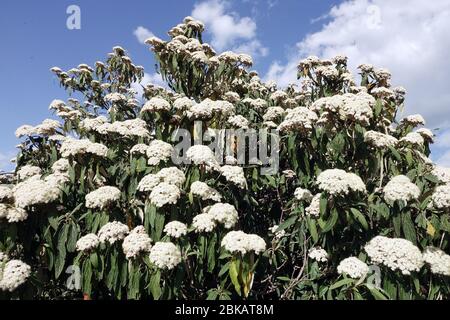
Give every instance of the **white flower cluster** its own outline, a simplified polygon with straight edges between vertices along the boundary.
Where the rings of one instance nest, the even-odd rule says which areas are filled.
[[[92,118],[87,118],[81,121],[80,124],[80,128],[88,132],[95,131],[97,131],[98,128],[109,121],[108,120],[105,116],[98,116],[100,117]]]
[[[148,174],[142,178],[138,185],[137,190],[141,192],[149,192],[153,190],[161,181],[160,177],[156,174]]]
[[[423,146],[424,144],[424,139],[421,134],[420,134],[416,132],[411,132],[406,135],[407,136],[402,137],[399,141],[406,144],[417,147]]]
[[[108,206],[119,200],[121,196],[121,192],[118,188],[110,186],[103,186],[98,189],[93,191],[86,195],[85,199],[86,201],[86,207],[92,209],[98,209],[103,210]]]
[[[420,189],[413,183],[410,180],[407,176],[402,175],[398,175],[390,180],[383,189],[384,195],[384,199],[389,202],[392,202],[400,200],[407,202],[416,199],[420,196]]]
[[[50,119],[45,119],[41,124],[36,126],[24,125],[20,127],[16,130],[15,134],[17,138],[20,138],[24,136],[32,136],[36,135],[49,136],[56,134],[61,128],[61,124],[58,121]]]
[[[104,145],[99,143],[94,143],[87,139],[83,139],[79,140],[71,138],[66,138],[68,139],[64,140],[61,146],[61,155],[66,158],[72,156],[80,155],[89,154],[95,155],[99,157],[106,157],[108,152],[108,148]]]
[[[357,279],[364,278],[367,274],[369,272],[369,268],[367,264],[355,257],[350,257],[345,259],[340,262],[337,268],[338,273],[341,274],[345,274],[349,276],[350,278]]]
[[[348,120],[355,121],[363,125],[368,125],[370,120],[373,116],[373,111],[372,109],[375,104],[375,99],[370,95],[364,92],[361,92],[356,94],[348,93],[341,95],[335,95],[330,97],[320,98],[311,105],[311,110],[318,112],[323,111],[337,115],[342,120]]]
[[[236,128],[244,129],[248,129],[250,124],[249,120],[244,117],[241,115],[234,115],[230,117],[229,117],[227,121],[229,124]]]
[[[319,262],[327,262],[328,260],[328,254],[323,248],[319,247],[314,247],[308,250],[308,257]]]
[[[415,115],[410,115],[402,119],[401,122],[403,124],[415,126],[421,125],[425,125],[425,121],[423,117],[419,114],[413,114]]]
[[[316,113],[304,107],[295,107],[297,108],[285,110],[287,113],[284,119],[278,127],[277,130],[281,132],[297,132],[295,131],[304,132],[308,132],[312,130],[314,123],[319,119]]]
[[[416,130],[416,133],[420,134],[424,139],[428,141],[433,142],[434,136],[433,132],[430,129],[426,128],[421,128]]]
[[[398,238],[389,238],[382,236],[377,236],[366,244],[364,248],[373,263],[384,265],[393,271],[400,270],[405,275],[410,275],[412,272],[420,270],[424,263],[422,254],[418,248],[409,240]]]
[[[148,112],[153,112],[170,111],[171,107],[169,102],[164,99],[160,97],[154,97],[150,99],[150,100],[146,102],[141,110],[141,113]]]
[[[278,231],[279,226],[277,225],[275,225],[271,227],[270,226],[269,231],[273,233],[275,237],[275,239],[279,239],[283,238],[286,234],[285,230],[280,230]]]
[[[4,267],[0,265],[0,290],[13,292],[16,289],[21,285],[26,282],[31,273],[31,267],[25,263],[19,260],[9,260],[4,266]]]
[[[178,98],[174,101],[173,106],[175,110],[184,111],[190,110],[191,109],[193,105],[193,101],[186,97],[180,97],[182,98]]]
[[[177,265],[181,263],[182,259],[180,250],[176,245],[170,242],[157,242],[151,249],[149,257],[150,261],[160,269],[170,269],[168,270],[174,269]]]
[[[213,220],[217,223],[223,224],[226,229],[231,229],[237,223],[238,219],[238,213],[234,206],[226,203],[216,203],[216,204],[204,208],[202,212],[212,216]]]
[[[177,239],[187,234],[187,227],[184,223],[177,221],[174,221],[167,223],[164,228],[164,232],[171,237]]]
[[[192,119],[201,119],[206,120],[211,118],[216,115],[225,117],[229,116],[234,113],[235,109],[233,104],[227,101],[223,100],[218,100],[214,101],[208,98],[199,103],[191,106],[187,112],[187,116]]]
[[[0,203],[0,219],[5,218],[9,223],[13,223],[23,221],[27,219],[28,217],[28,213],[24,209],[7,205],[2,203]]]
[[[247,234],[241,231],[231,231],[226,234],[222,240],[221,245],[223,247],[227,250],[232,253],[240,253],[244,255],[249,252],[254,252],[257,254],[264,252],[266,248],[266,243],[262,238],[257,235],[253,234]]]
[[[257,111],[261,111],[267,108],[267,101],[266,101],[263,99],[259,98],[255,99],[249,98],[245,98],[242,102],[248,105],[253,109]]]
[[[134,155],[138,154],[139,155],[146,155],[149,146],[141,143],[142,144],[137,144],[133,146],[130,150],[130,154]]]
[[[8,187],[2,186],[0,186],[0,202],[6,202],[12,200],[13,200],[14,197],[12,189]]]
[[[214,230],[216,226],[216,223],[213,216],[211,214],[205,213],[204,213],[196,215],[193,219],[193,221],[192,225],[196,233],[200,233],[204,232],[208,233]]]
[[[220,202],[222,197],[219,192],[215,189],[211,187],[210,187],[205,183],[200,181],[196,181],[191,184],[190,191],[193,195],[200,197],[203,200],[210,200],[218,202]]]
[[[52,166],[52,171],[55,173],[64,173],[68,171],[70,167],[70,163],[67,159],[63,158],[60,158],[60,159],[54,162]]]
[[[282,107],[278,106],[273,106],[268,108],[265,114],[263,116],[263,120],[266,121],[274,121],[280,118],[285,114],[285,110]]]
[[[311,201],[313,197],[310,191],[299,187],[294,191],[294,196],[297,200],[302,201],[309,202]]]
[[[41,168],[40,168],[36,166],[26,165],[22,167],[17,171],[17,176],[19,180],[25,180],[31,177],[41,175],[42,171]]]
[[[24,181],[16,185],[13,189],[14,196],[15,202],[16,207],[21,208],[26,208],[34,205],[51,203],[59,199],[60,193],[60,185],[52,180],[41,180],[37,175]]]
[[[95,130],[102,135],[117,134],[123,137],[131,138],[132,137],[141,137],[145,138],[150,136],[150,132],[148,131],[146,122],[141,119],[129,119],[131,120],[120,121],[116,121],[112,123],[107,122],[97,127]]]
[[[214,153],[208,146],[200,145],[194,145],[188,149],[186,153],[187,159],[191,161],[196,165],[205,165],[206,169],[209,170],[213,169],[214,170],[219,170],[220,167]]]
[[[398,140],[394,137],[390,135],[375,131],[367,131],[364,135],[364,141],[370,145],[375,147],[378,148],[382,149],[390,147],[394,147],[398,142]]]
[[[319,189],[323,190],[332,195],[347,195],[350,191],[357,192],[366,192],[366,187],[364,183],[360,177],[353,173],[348,173],[343,170],[339,169],[329,169],[320,173],[317,178],[317,182]]]
[[[242,189],[246,189],[247,187],[247,183],[244,172],[243,168],[238,166],[225,165],[220,168],[221,173],[227,181],[231,182],[238,186],[238,187]]]
[[[279,102],[287,98],[287,93],[283,91],[279,90],[277,90],[270,95],[270,99],[275,101]]]
[[[159,177],[161,182],[163,182],[181,187],[185,181],[186,179],[184,173],[179,169],[175,167],[168,167],[160,170],[155,176]]]
[[[450,209],[450,184],[446,184],[441,186],[437,186],[431,197],[431,203],[430,205],[434,208],[443,210],[447,210]]]
[[[124,239],[129,232],[129,230],[128,226],[122,223],[117,221],[112,221],[114,222],[109,222],[100,228],[100,229],[97,234],[97,235],[101,244],[107,242],[111,244],[113,244],[117,241]]]
[[[126,96],[120,93],[114,92],[112,93],[108,93],[110,94],[105,95],[104,100],[111,103],[118,103],[123,102],[127,100]]]
[[[181,195],[180,189],[175,185],[170,184],[165,182],[162,182],[153,188],[151,192],[149,197],[152,204],[159,208],[167,204],[176,204]]]
[[[438,274],[446,276],[450,276],[450,255],[446,254],[445,252],[438,248],[432,247],[427,247],[423,253],[423,258],[425,263],[429,264],[432,274]]]
[[[127,259],[132,259],[137,257],[141,254],[145,253],[149,253],[152,247],[151,244],[151,239],[148,235],[144,227],[142,226],[138,226],[132,230],[124,239],[122,245],[123,251]]]
[[[147,150],[148,164],[154,166],[158,165],[161,161],[166,161],[171,158],[172,154],[174,153],[174,149],[172,145],[163,141],[159,140],[153,140],[150,144]]]
[[[431,173],[434,176],[442,183],[450,183],[450,168],[448,168],[440,166],[434,166],[434,167]]]
[[[89,252],[97,248],[100,242],[99,238],[96,234],[90,233],[91,234],[87,234],[79,239],[76,243],[76,250],[79,251],[85,252]]]
[[[305,208],[305,213],[307,216],[318,217],[320,214],[320,203],[321,193],[314,195],[309,206]]]

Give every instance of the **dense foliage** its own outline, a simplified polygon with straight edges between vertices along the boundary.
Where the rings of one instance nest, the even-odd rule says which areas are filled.
[[[71,97],[65,102],[55,99],[49,108],[64,121],[46,120],[38,126],[23,126],[15,133],[22,138],[14,185],[0,186],[0,297],[50,299],[72,298],[113,299],[450,299],[450,246],[449,242],[450,170],[435,166],[428,158],[434,133],[424,128],[413,131],[425,122],[419,114],[397,121],[397,113],[403,107],[405,89],[391,88],[389,71],[368,65],[359,66],[360,82],[354,79],[347,67],[347,58],[341,55],[329,61],[311,57],[300,62],[298,68],[299,87],[294,84],[280,91],[274,83],[263,83],[255,71],[249,71],[253,61],[249,55],[227,52],[217,55],[211,47],[202,41],[203,24],[189,17],[169,31],[170,41],[153,38],[147,40],[157,60],[158,71],[167,82],[168,89],[148,84],[136,90],[144,75],[143,67],[134,65],[122,47],[116,47],[105,62],[97,62],[94,69],[84,64],[65,72],[56,67],[51,69]],[[219,159],[202,147],[188,149],[189,163],[172,163],[173,135],[180,128],[189,130],[193,137],[195,121],[201,121],[203,133],[213,134],[213,129],[233,128],[274,129],[280,135],[279,170],[273,175],[260,174],[262,165],[254,162],[241,165],[231,156]],[[80,267],[80,289],[67,286],[67,278],[77,276],[66,272]]]

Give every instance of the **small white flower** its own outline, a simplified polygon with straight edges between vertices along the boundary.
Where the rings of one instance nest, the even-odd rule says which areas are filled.
[[[178,221],[172,221],[167,224],[164,228],[164,232],[171,237],[177,239],[187,234],[187,227],[185,224]]]
[[[360,177],[353,173],[348,173],[343,170],[339,169],[329,169],[320,173],[317,179],[317,183],[319,188],[323,190],[332,195],[347,195],[350,191],[357,192],[366,192],[366,187],[364,183]]]
[[[424,263],[422,255],[419,249],[408,240],[399,238],[389,238],[382,236],[377,236],[366,244],[364,248],[373,263],[382,264],[394,271],[399,269],[403,275],[408,275],[415,271],[416,272],[420,270]]]
[[[315,247],[308,250],[308,257],[319,262],[327,262],[328,260],[328,254],[323,248],[319,247]]]
[[[302,201],[309,202],[311,201],[313,197],[310,191],[299,187],[294,191],[294,196],[297,200]]]
[[[210,214],[217,223],[223,224],[226,229],[231,229],[237,223],[238,219],[238,213],[234,206],[226,203],[217,203],[204,209],[204,213]]]
[[[402,175],[398,175],[390,180],[383,189],[384,195],[385,200],[391,202],[401,200],[407,202],[416,199],[420,196],[420,189],[414,184],[410,180],[407,176]]]
[[[96,190],[91,192],[86,195],[86,207],[92,209],[98,209],[102,210],[113,203],[119,201],[121,196],[121,192],[118,188],[109,186],[103,186]]]
[[[433,274],[438,274],[448,276],[450,276],[450,256],[443,251],[438,248],[432,247],[427,247],[423,254],[423,258],[425,262],[429,265],[431,270]]]
[[[206,183],[198,181],[196,181],[191,184],[190,190],[192,194],[198,196],[202,198],[202,200],[212,200],[218,202],[220,202],[222,197],[219,192],[215,189],[211,187],[209,187]]]
[[[141,113],[148,112],[154,112],[169,111],[171,107],[169,103],[169,102],[162,98],[158,97],[154,97],[149,100],[149,101],[145,103],[141,111]]]
[[[129,232],[129,230],[128,226],[122,223],[117,221],[113,221],[106,224],[102,227],[99,230],[97,235],[101,244],[102,243],[109,242],[107,243],[113,244],[117,241],[123,240]]]
[[[337,268],[338,273],[341,274],[345,274],[354,279],[359,279],[365,277],[369,271],[369,266],[368,268],[367,264],[355,257],[350,257],[345,259],[340,262]]]
[[[247,234],[241,231],[231,231],[226,234],[222,240],[221,245],[223,247],[227,250],[232,253],[240,253],[243,255],[247,253],[252,251],[258,254],[264,252],[266,248],[266,244],[264,240],[260,237],[256,235],[252,234]]]
[[[82,237],[77,241],[76,246],[76,250],[79,251],[88,252],[98,247],[100,241],[97,235],[91,233]]]
[[[176,245],[170,242],[157,242],[151,249],[149,257],[151,262],[161,269],[170,269],[168,270],[174,269],[177,265],[181,263],[182,259],[180,250]]]
[[[0,270],[0,274],[2,275],[0,282],[0,289],[4,291],[9,291],[11,292],[18,288],[21,285],[26,282],[31,273],[31,267],[27,264],[19,260],[10,260],[4,266],[3,270]]]
[[[167,204],[176,204],[181,195],[180,190],[177,186],[163,182],[154,187],[149,197],[152,204],[159,208]]]
[[[212,231],[216,228],[216,223],[213,216],[210,214],[206,213],[202,213],[202,214],[197,215],[193,218],[193,222],[192,226],[193,226],[196,233],[200,233],[205,232],[207,233]]]
[[[141,254],[145,253],[149,253],[151,249],[151,240],[143,226],[138,226],[132,230],[124,239],[122,246],[125,255],[127,259],[132,259],[137,257]]]

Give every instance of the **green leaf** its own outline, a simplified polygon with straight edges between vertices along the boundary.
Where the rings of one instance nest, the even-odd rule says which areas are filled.
[[[350,209],[352,213],[356,220],[360,223],[364,230],[368,230],[369,228],[367,221],[364,216],[359,210],[355,208],[352,208]]]
[[[354,282],[355,280],[351,278],[346,278],[337,282],[330,286],[329,290],[333,290],[343,286]]]
[[[369,290],[373,297],[377,300],[387,300],[387,297],[377,289],[372,287],[368,287]]]
[[[55,278],[58,279],[61,274],[63,270],[65,265],[66,251],[66,244],[68,235],[69,225],[70,224],[65,224],[60,231],[58,237],[57,251],[57,255],[55,261]]]
[[[298,220],[298,216],[296,215],[292,215],[286,220],[280,224],[276,231],[276,232],[284,230],[290,227],[291,226]]]
[[[411,216],[409,212],[407,212],[402,214],[402,228],[406,239],[409,240],[415,244],[416,244],[417,240],[415,228],[414,224],[411,218]]]
[[[318,234],[317,230],[316,221],[315,220],[308,217],[307,221],[308,225],[308,228],[312,238],[313,238],[314,243],[317,243],[318,241]]]
[[[328,201],[328,200],[325,194],[322,194],[320,198],[320,216],[322,217],[326,212]]]
[[[229,270],[229,275],[232,282],[236,291],[240,296],[241,294],[241,289],[240,284],[238,280],[238,270],[236,262],[236,260],[234,260],[230,263]]]
[[[394,147],[390,146],[389,147],[389,148],[391,152],[398,161],[401,161],[401,157],[399,153]]]
[[[161,290],[160,283],[161,274],[159,271],[157,272],[151,276],[149,284],[150,288],[150,291],[152,295],[155,300],[159,300],[160,297],[162,292]]]
[[[336,223],[338,219],[338,213],[336,209],[333,209],[329,218],[326,222],[323,228],[322,227],[322,232],[326,233],[332,229]]]

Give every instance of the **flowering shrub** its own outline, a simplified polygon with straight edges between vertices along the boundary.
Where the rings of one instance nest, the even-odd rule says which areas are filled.
[[[298,64],[299,87],[291,85],[281,91],[274,83],[264,83],[255,71],[249,71],[253,61],[250,56],[231,52],[217,54],[212,47],[202,41],[203,24],[187,16],[183,22],[169,31],[170,40],[166,41],[153,37],[147,40],[158,62],[158,69],[170,89],[148,84],[142,88],[142,97],[134,89],[144,76],[143,67],[134,65],[122,47],[115,47],[106,62],[97,62],[94,69],[84,63],[66,72],[56,67],[51,70],[71,96],[67,101],[54,100],[49,107],[62,121],[47,120],[36,126],[24,125],[15,134],[22,139],[13,185],[0,186],[0,298],[62,298],[127,299],[450,299],[449,213],[450,209],[450,170],[436,166],[428,158],[434,135],[429,129],[416,127],[426,124],[420,114],[395,120],[407,94],[403,88],[391,88],[389,71],[364,64],[359,67],[360,80],[356,80],[347,68],[347,57],[339,56],[327,61],[311,56]],[[259,162],[239,165],[233,154],[220,158],[206,145],[192,145],[186,152],[187,162],[177,163],[172,156],[177,152],[172,136],[182,127],[196,136],[194,122],[202,122],[203,134],[222,128],[275,129],[279,136],[279,171],[272,175],[262,175]],[[68,267],[79,267],[80,288],[67,287]]]

